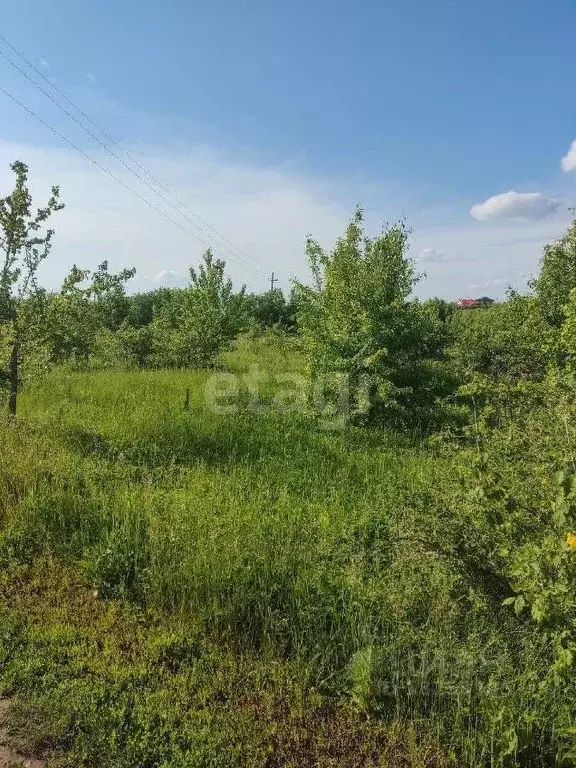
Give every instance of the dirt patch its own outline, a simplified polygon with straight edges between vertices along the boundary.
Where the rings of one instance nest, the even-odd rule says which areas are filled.
[[[19,754],[9,746],[8,731],[6,724],[7,713],[10,707],[10,702],[6,699],[0,699],[0,768],[45,768],[45,762],[34,758],[30,758]]]

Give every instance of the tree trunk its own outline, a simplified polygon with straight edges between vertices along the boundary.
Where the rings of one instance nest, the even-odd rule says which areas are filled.
[[[19,379],[19,363],[20,345],[18,341],[16,341],[13,346],[10,359],[10,369],[9,373],[10,379],[10,388],[8,409],[9,419],[15,419],[17,411],[17,402]]]

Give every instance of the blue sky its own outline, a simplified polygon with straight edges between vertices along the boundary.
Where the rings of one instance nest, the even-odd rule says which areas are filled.
[[[429,277],[418,291],[450,298],[476,291],[501,295],[508,282],[518,286],[535,270],[542,244],[559,235],[569,220],[567,206],[576,202],[576,167],[562,162],[576,136],[576,100],[574,96],[576,6],[572,0],[489,0],[481,4],[465,0],[399,0],[350,2],[253,0],[151,3],[101,1],[90,6],[67,0],[20,0],[19,4],[2,3],[2,34],[183,200],[242,251],[223,252],[235,279],[257,290],[265,286],[264,274],[274,267],[286,288],[290,275],[306,276],[302,243],[309,230],[330,246],[357,201],[365,205],[371,230],[405,213],[413,229],[412,256],[421,260]],[[56,283],[73,260],[92,267],[103,253],[114,265],[133,264],[140,270],[139,288],[163,279],[177,281],[204,245],[156,215],[0,93],[0,182],[4,189],[10,180],[5,167],[15,153],[28,161],[39,192],[58,181],[69,207],[63,215],[46,283]],[[175,218],[179,216],[132,177],[0,57],[0,84],[96,159]],[[0,41],[0,51],[13,55]]]

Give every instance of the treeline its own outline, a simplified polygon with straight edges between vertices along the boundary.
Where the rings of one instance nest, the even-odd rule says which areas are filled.
[[[14,415],[19,382],[51,365],[67,364],[109,367],[208,367],[243,333],[274,329],[297,336],[312,376],[332,374],[348,377],[352,418],[356,423],[421,428],[466,424],[469,402],[459,390],[477,375],[542,380],[553,365],[563,371],[576,351],[576,251],[576,223],[560,240],[545,248],[540,276],[532,284],[529,296],[511,292],[506,302],[487,308],[458,311],[453,304],[437,299],[420,302],[412,293],[420,278],[408,254],[408,234],[403,222],[390,227],[373,240],[365,235],[362,211],[358,210],[331,252],[308,238],[306,249],[313,284],[294,283],[288,301],[280,290],[248,295],[244,287],[235,290],[222,262],[207,251],[199,267],[190,269],[190,284],[184,288],[159,290],[130,296],[125,289],[135,269],[111,273],[106,260],[93,272],[74,266],[57,293],[48,293],[37,285],[37,270],[50,251],[54,230],[48,227],[50,218],[63,207],[55,186],[46,207],[34,212],[27,184],[27,166],[18,162],[12,166],[16,179],[14,191],[0,201],[1,244],[5,257],[0,279],[0,379],[9,391],[9,410]]]
[[[198,270],[190,268],[190,284],[183,288],[161,288],[148,292],[129,295],[126,290],[127,281],[134,276],[134,269],[112,274],[106,261],[93,272],[74,268],[58,293],[38,293],[34,298],[35,308],[44,330],[38,335],[51,363],[71,363],[77,365],[137,367],[208,367],[243,332],[259,333],[272,328],[289,334],[296,331],[296,311],[294,298],[287,301],[280,290],[259,294],[248,294],[243,287],[236,292],[225,273],[225,262],[217,260],[208,249]]]

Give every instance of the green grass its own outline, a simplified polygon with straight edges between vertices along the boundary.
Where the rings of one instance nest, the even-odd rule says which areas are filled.
[[[554,763],[556,710],[541,691],[538,676],[546,652],[530,632],[427,545],[428,530],[437,529],[468,461],[467,452],[435,448],[420,439],[351,428],[327,433],[310,413],[283,413],[272,408],[276,384],[270,375],[259,413],[243,393],[237,412],[218,416],[205,407],[204,386],[211,372],[140,371],[74,372],[60,370],[22,394],[19,424],[1,427],[0,518],[3,529],[0,563],[6,571],[1,687],[24,698],[26,716],[38,723],[38,741],[50,745],[72,765],[101,766],[449,765],[454,758],[462,765]],[[303,370],[297,348],[268,340],[244,341],[222,360],[226,368],[242,376],[256,365],[270,374]],[[158,666],[159,643],[184,654],[175,668]],[[63,575],[73,573],[82,596],[97,590],[95,614],[77,594]],[[329,744],[340,726],[348,736],[331,757]],[[183,409],[187,389],[191,394],[190,410]],[[69,609],[80,600],[78,615]]]

